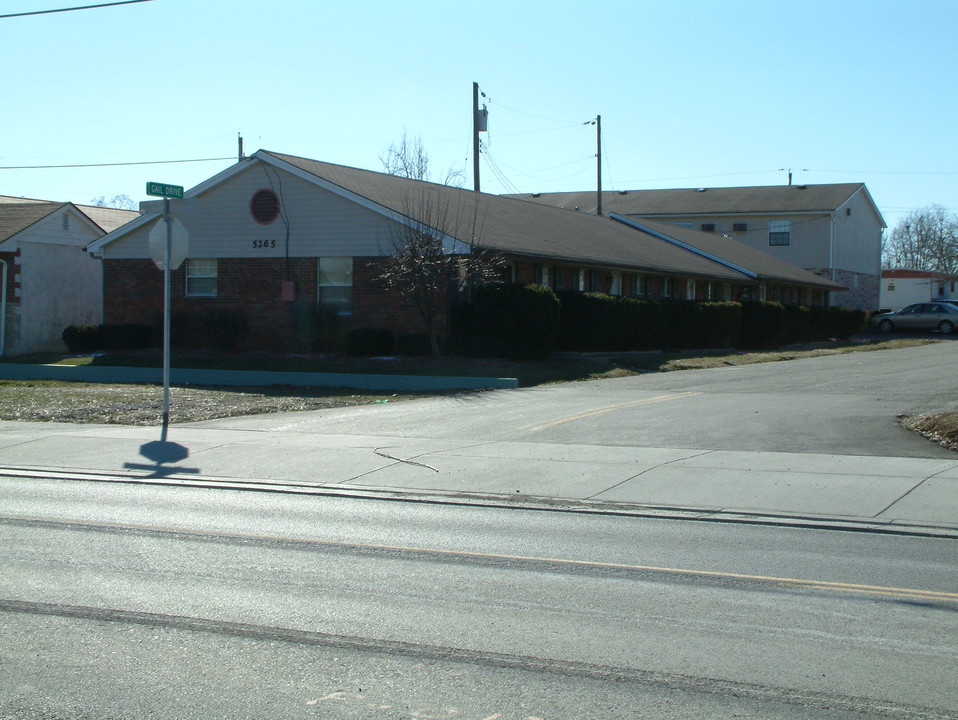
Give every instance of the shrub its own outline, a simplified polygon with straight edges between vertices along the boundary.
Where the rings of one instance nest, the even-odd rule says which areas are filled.
[[[431,354],[431,347],[429,334],[423,333],[415,333],[413,334],[404,334],[396,337],[396,352],[401,355],[408,356],[427,356]]]
[[[149,347],[151,343],[152,331],[149,325],[131,324],[114,324],[108,325],[85,324],[68,326],[60,336],[70,351],[75,353],[88,352],[99,350],[109,350],[132,349]]]
[[[545,357],[555,348],[560,326],[561,308],[556,293],[541,284],[524,285],[501,285],[484,287],[477,292],[475,306],[475,324],[480,336],[490,339],[495,347],[507,357],[514,359],[533,359]]]
[[[75,353],[91,352],[100,349],[102,337],[100,325],[92,324],[83,324],[81,325],[71,325],[63,330],[61,337],[70,352]]]
[[[391,330],[380,328],[361,327],[349,330],[346,334],[346,348],[348,353],[352,355],[389,355],[393,353],[395,346],[395,337]]]
[[[785,335],[785,307],[778,302],[750,301],[742,304],[742,327],[739,342],[742,347],[757,348],[772,348],[781,346]]]
[[[211,311],[205,316],[204,327],[207,340],[212,347],[219,350],[233,350],[240,346],[247,336],[249,328],[246,316],[241,310],[223,308]]]
[[[830,307],[829,309],[832,320],[832,334],[837,338],[841,340],[846,340],[853,334],[860,332],[866,328],[869,320],[869,315],[867,311],[861,310],[857,310],[847,307]]]
[[[607,331],[606,343],[609,350],[639,350],[657,347],[661,344],[662,333],[661,313],[658,303],[631,297],[616,297],[613,307],[613,315],[610,326]]]
[[[789,305],[785,307],[785,325],[783,341],[786,345],[820,339],[816,334],[813,324],[812,309],[806,306]]]
[[[742,306],[739,302],[725,301],[721,302],[702,302],[696,304],[696,322],[694,323],[696,335],[694,347],[705,348],[725,348],[733,346],[740,336],[742,325]]]
[[[696,303],[690,300],[666,299],[658,303],[662,333],[660,344],[665,347],[679,348],[702,347],[701,342],[697,340],[701,333],[701,321]]]
[[[342,318],[339,314],[339,307],[334,304],[319,304],[305,306],[301,316],[301,323],[304,327],[303,331],[308,349],[314,351],[337,351],[343,348],[345,331]]]
[[[599,351],[609,349],[613,344],[615,337],[614,327],[616,298],[600,293],[589,292],[563,291],[558,296],[561,309],[558,345],[562,350]]]

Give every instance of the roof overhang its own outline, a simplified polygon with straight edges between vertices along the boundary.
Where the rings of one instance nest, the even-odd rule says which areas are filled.
[[[756,280],[759,276],[753,271],[683,242],[646,226],[630,218],[613,213],[607,216],[616,221],[664,241],[700,257],[707,259],[733,271],[740,273],[749,279]]]

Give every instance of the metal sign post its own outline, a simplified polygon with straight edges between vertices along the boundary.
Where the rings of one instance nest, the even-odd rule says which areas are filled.
[[[164,197],[163,210],[163,221],[165,225],[165,241],[163,245],[162,260],[164,275],[164,321],[163,344],[163,408],[161,438],[161,442],[166,442],[168,431],[170,408],[170,356],[171,334],[171,271],[173,263],[173,219],[170,214],[170,197],[183,198],[183,187],[157,183],[147,182],[147,194]],[[159,264],[159,259],[154,256],[153,260]]]
[[[169,422],[170,398],[170,357],[171,335],[171,268],[172,220],[170,216],[169,197],[164,197],[164,221],[166,225],[166,231],[164,259],[164,325],[163,348],[163,407],[161,441],[166,442]]]

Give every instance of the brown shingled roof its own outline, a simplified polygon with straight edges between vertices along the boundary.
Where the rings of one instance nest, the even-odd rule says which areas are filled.
[[[450,208],[450,227],[438,228],[464,241],[473,236],[473,217],[478,247],[505,253],[563,261],[725,280],[741,281],[746,276],[727,265],[617,222],[610,218],[565,210],[502,196],[493,195],[282,154],[260,151],[401,215],[409,216],[409,209],[425,202]],[[834,290],[842,287],[798,267],[731,239],[716,235],[667,226],[657,226],[656,230],[711,255],[749,270],[764,279],[772,279]]]
[[[757,186],[751,187],[701,188],[610,191],[602,193],[602,209],[604,213],[612,212],[632,216],[675,215],[737,215],[757,213],[806,213],[834,211],[865,186],[861,183],[838,184]],[[581,212],[596,213],[597,195],[595,191],[570,192],[524,194],[508,196],[516,198],[567,209],[579,208]]]
[[[0,243],[16,235],[61,208],[68,203],[56,203],[27,201],[22,203],[8,202],[0,202]]]

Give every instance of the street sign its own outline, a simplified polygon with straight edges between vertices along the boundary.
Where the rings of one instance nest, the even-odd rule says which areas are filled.
[[[171,225],[170,270],[176,270],[187,257],[189,248],[189,235],[184,225],[176,218],[170,218]],[[165,220],[161,219],[150,232],[148,238],[149,254],[159,269],[164,270],[166,246],[166,236],[167,226]]]
[[[146,195],[170,198],[182,199],[184,195],[184,190],[183,186],[173,185],[163,183],[151,182],[147,182],[146,187]]]

